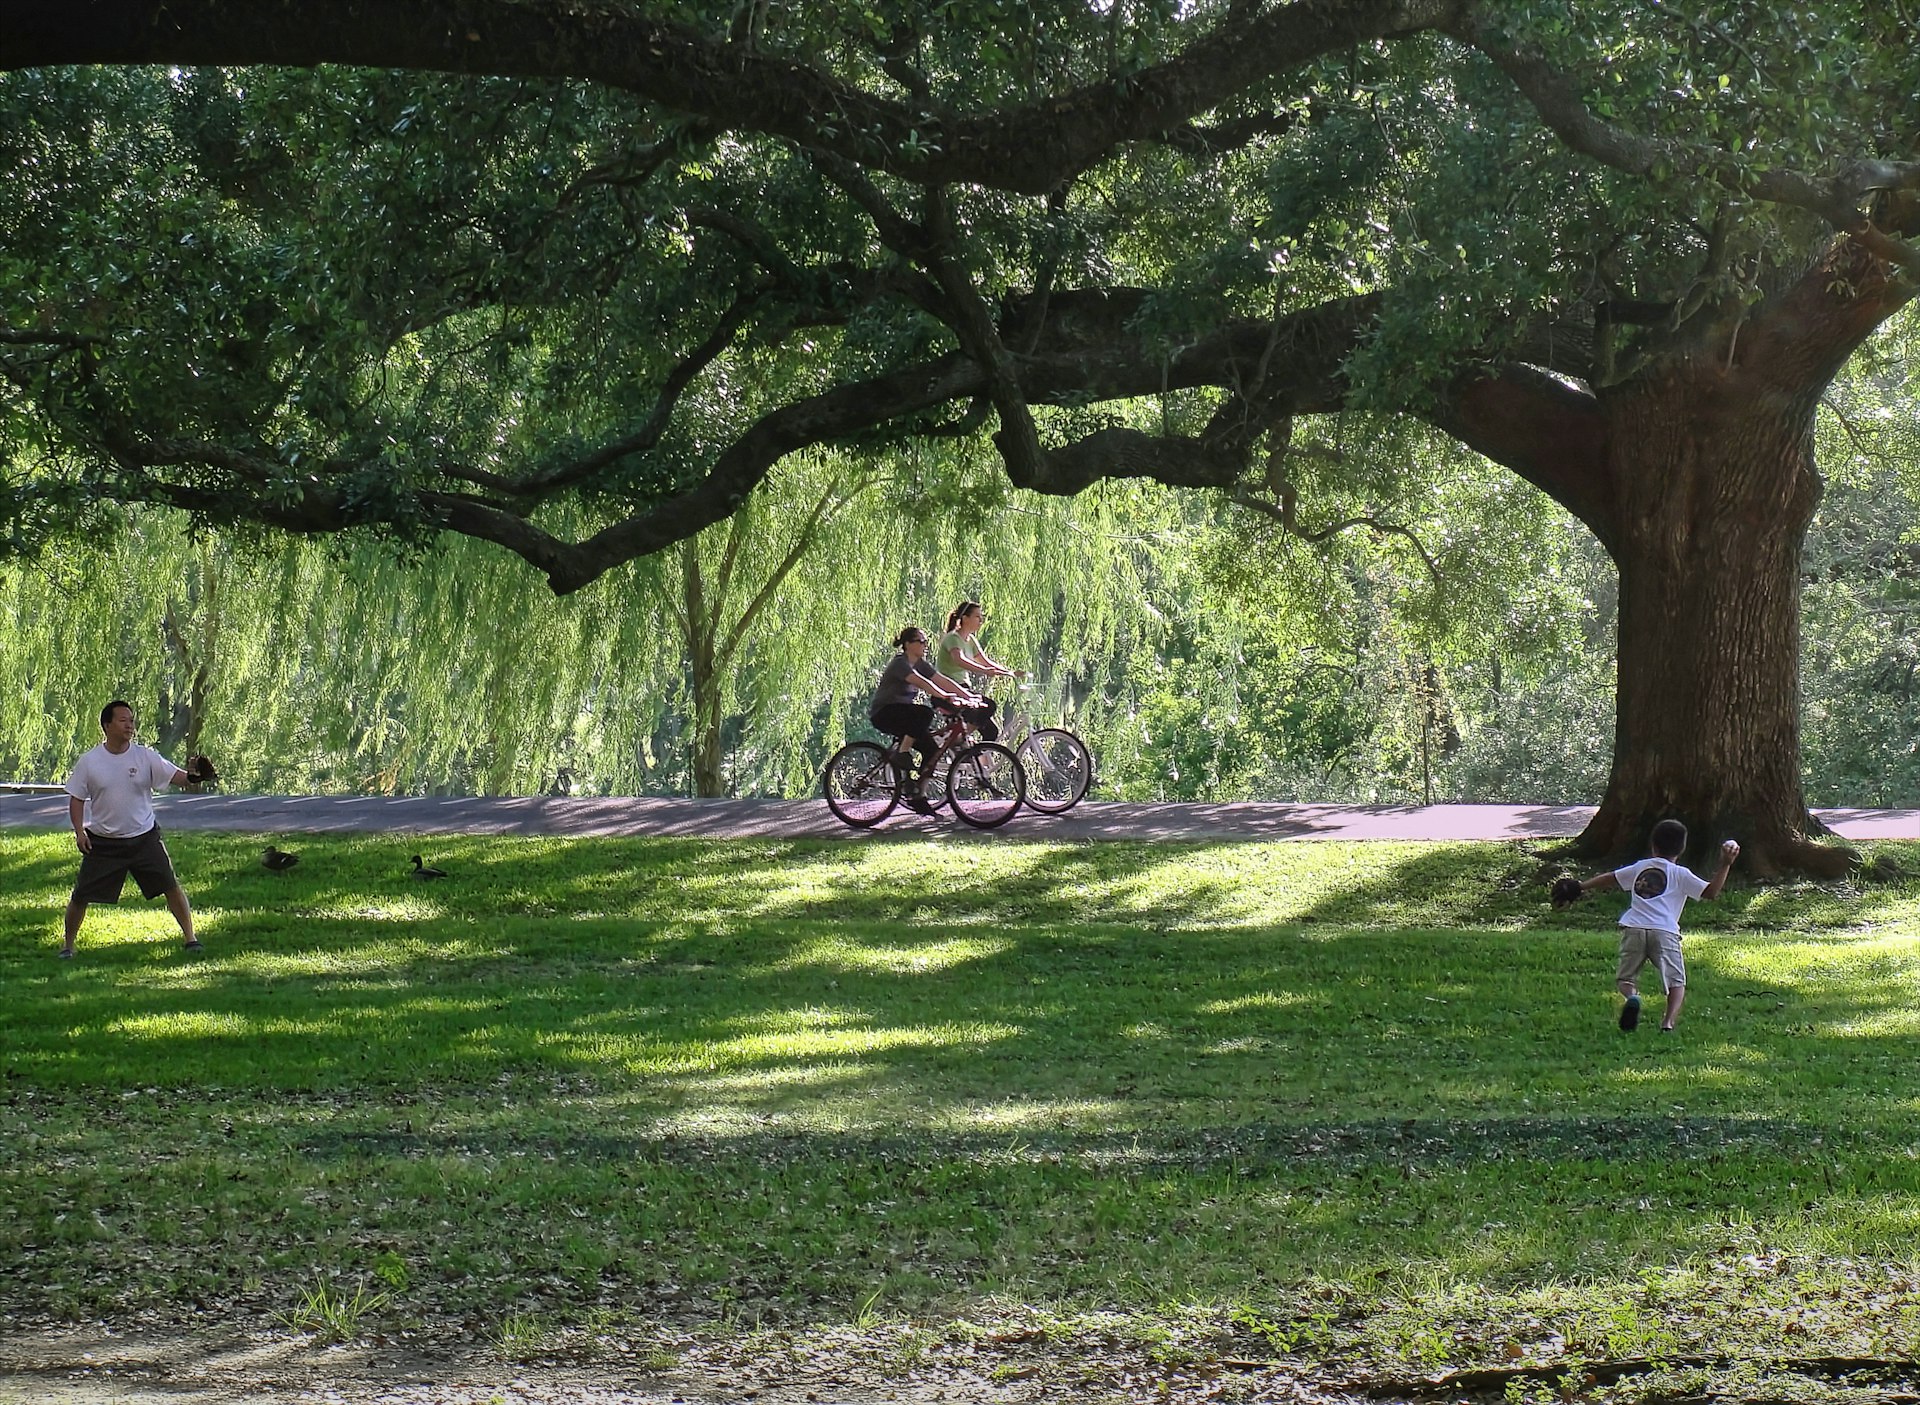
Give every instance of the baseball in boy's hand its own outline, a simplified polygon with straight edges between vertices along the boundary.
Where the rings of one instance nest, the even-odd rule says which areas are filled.
[[[1726,839],[1721,846],[1723,857],[1730,864],[1738,855],[1740,851],[1740,846],[1736,840]]]
[[[1561,876],[1552,884],[1551,899],[1554,907],[1559,908],[1567,906],[1578,900],[1583,895],[1583,889],[1579,880],[1570,876]]]

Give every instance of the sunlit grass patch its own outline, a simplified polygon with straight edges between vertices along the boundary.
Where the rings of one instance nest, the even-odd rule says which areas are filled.
[[[110,1020],[103,1026],[108,1032],[137,1039],[161,1040],[208,1039],[242,1037],[250,1032],[250,1022],[231,1012],[195,1012],[172,1011]]]
[[[1199,1007],[1200,1013],[1212,1015],[1237,1015],[1260,1010],[1282,1010],[1299,1007],[1307,1003],[1306,997],[1294,992],[1264,991],[1244,996],[1208,1002]]]
[[[801,945],[784,954],[769,970],[788,971],[810,966],[906,975],[940,972],[1007,953],[1012,944],[1004,938],[976,937],[942,937],[909,944],[834,936]]]

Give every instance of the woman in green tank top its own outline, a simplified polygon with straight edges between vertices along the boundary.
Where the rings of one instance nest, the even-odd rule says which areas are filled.
[[[1011,669],[991,659],[980,646],[977,636],[986,616],[979,602],[965,601],[949,614],[937,652],[937,666],[942,674],[978,689],[983,680],[1001,677],[1025,677],[1025,672]],[[994,699],[985,699],[980,707],[961,710],[985,740],[994,741],[999,735],[998,725],[993,719]]]

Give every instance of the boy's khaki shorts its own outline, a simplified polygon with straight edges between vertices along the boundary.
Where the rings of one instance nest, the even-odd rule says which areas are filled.
[[[1669,990],[1686,985],[1686,975],[1680,937],[1674,933],[1634,926],[1621,926],[1616,982],[1633,982],[1644,965],[1650,962],[1659,970],[1664,989]]]

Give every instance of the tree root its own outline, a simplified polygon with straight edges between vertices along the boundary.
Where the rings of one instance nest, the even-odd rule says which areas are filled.
[[[1741,862],[1751,876],[1764,880],[1786,876],[1802,876],[1824,880],[1843,878],[1863,864],[1860,852],[1849,845],[1820,843],[1807,838],[1790,838],[1772,842],[1757,841],[1742,851]]]
[[[1764,1367],[1768,1372],[1829,1380],[1843,1380],[1866,1375],[1894,1376],[1902,1381],[1913,1381],[1917,1370],[1914,1361],[1861,1357],[1823,1357],[1797,1358],[1672,1357],[1659,1359],[1629,1358],[1609,1361],[1469,1369],[1428,1377],[1371,1377],[1346,1381],[1343,1387],[1365,1397],[1380,1399],[1443,1399],[1467,1395],[1503,1394],[1511,1383],[1574,1384],[1580,1388],[1613,1384],[1628,1377],[1681,1370],[1718,1371]],[[1914,1405],[1920,1394],[1877,1391],[1874,1399],[1882,1405]],[[1697,1398],[1674,1396],[1669,1405]]]
[[[1819,843],[1812,835],[1832,832],[1809,813],[1800,827],[1758,826],[1737,816],[1716,816],[1697,821],[1689,819],[1690,841],[1685,861],[1703,876],[1717,863],[1716,851],[1722,838],[1737,837],[1742,848],[1735,874],[1766,881],[1794,876],[1833,881],[1859,869],[1863,861],[1860,851],[1845,843]],[[1616,867],[1646,856],[1645,837],[1653,825],[1650,816],[1632,820],[1603,808],[1585,830],[1555,857],[1580,860],[1597,868]]]

